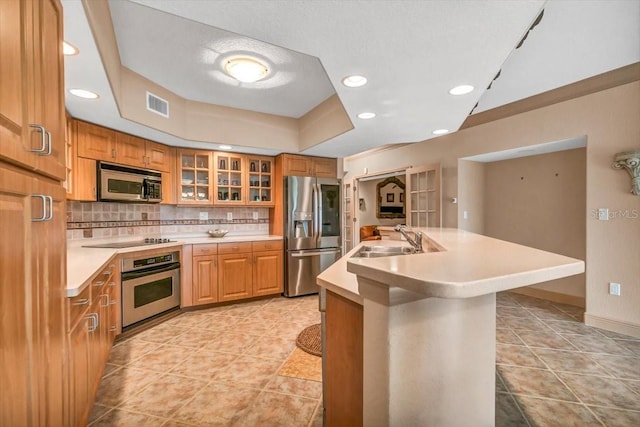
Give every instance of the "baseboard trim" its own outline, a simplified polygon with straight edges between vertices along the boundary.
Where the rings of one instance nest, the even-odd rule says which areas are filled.
[[[586,308],[586,301],[584,297],[577,296],[558,293],[542,289],[529,287],[520,288],[509,290],[512,292],[524,295],[548,300],[554,302],[576,306],[582,308]]]
[[[603,329],[625,335],[631,336],[635,338],[640,338],[640,325],[633,324],[612,319],[610,319],[585,313],[584,318],[585,325]]]

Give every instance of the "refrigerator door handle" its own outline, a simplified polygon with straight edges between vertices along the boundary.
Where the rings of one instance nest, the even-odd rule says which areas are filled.
[[[320,240],[322,237],[322,220],[323,222],[322,213],[322,192],[321,185],[316,183],[315,186],[316,191],[317,205],[316,212],[318,220],[316,229],[317,241],[317,245],[320,246]]]

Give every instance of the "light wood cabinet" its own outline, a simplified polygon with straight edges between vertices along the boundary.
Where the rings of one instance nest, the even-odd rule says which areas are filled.
[[[119,271],[116,261],[112,261],[109,265],[93,276],[78,296],[67,298],[67,322],[69,353],[68,357],[71,375],[69,377],[69,417],[71,425],[86,425],[94,400],[95,394],[99,385],[115,336],[120,333],[119,310],[119,300],[120,288]]]
[[[65,341],[64,320],[64,292],[66,280],[66,237],[65,232],[66,212],[63,187],[57,182],[49,180],[0,162],[0,234],[11,239],[9,243],[0,246],[0,309],[3,319],[0,326],[3,348],[12,349],[3,353],[3,360],[0,366],[0,383],[10,385],[11,393],[0,393],[0,425],[62,425],[66,378],[64,352]]]
[[[245,156],[240,154],[223,152],[213,152],[216,178],[214,185],[214,205],[242,205],[246,204],[247,196],[247,192],[245,188],[246,166]]]
[[[247,204],[253,206],[272,206],[275,204],[274,191],[274,161],[272,157],[246,155],[247,170],[247,177],[244,183],[245,188],[248,190]]]
[[[218,301],[218,284],[217,261],[217,244],[206,244],[204,245],[195,245],[193,251],[192,274],[192,305],[200,305],[214,303]]]
[[[62,51],[62,9],[58,0],[27,1],[8,0],[0,2],[0,88],[0,232],[8,241],[0,247],[0,297],[2,360],[0,367],[0,381],[6,392],[0,394],[0,425],[65,425],[67,365],[65,361],[64,292],[66,277],[65,192],[60,182],[66,175],[65,159]]]
[[[218,298],[220,302],[248,298],[252,296],[252,282],[253,278],[252,265],[252,249],[251,242],[244,242],[240,243],[223,243],[218,245],[218,281],[219,291]]]
[[[117,163],[141,168],[146,166],[146,140],[134,136],[114,131],[115,135],[115,155],[113,161]]]
[[[337,160],[333,158],[314,157],[288,154],[281,154],[282,161],[283,173],[284,176],[305,176],[324,177],[337,178]]]
[[[145,166],[147,168],[164,172],[172,172],[175,168],[175,163],[176,149],[162,144],[146,140],[145,143]]]
[[[179,149],[177,152],[178,160],[178,170],[176,179],[177,193],[177,199],[179,204],[189,204],[210,205],[212,200],[212,152],[196,150],[183,150]]]
[[[0,47],[0,86],[3,90],[0,94],[0,157],[29,169],[58,180],[64,180],[66,175],[64,133],[64,97],[63,64],[61,48],[62,32],[62,9],[58,0],[45,0],[37,2],[27,2],[15,0],[7,0],[0,3],[0,25],[2,36]]]
[[[283,282],[284,267],[283,256],[283,240],[274,241],[270,240],[268,241],[256,241],[252,242],[253,265],[253,296],[260,296],[278,294],[283,293]]]
[[[96,160],[115,162],[116,158],[116,132],[110,129],[88,123],[81,121],[76,121],[77,143],[77,153],[79,157]]]

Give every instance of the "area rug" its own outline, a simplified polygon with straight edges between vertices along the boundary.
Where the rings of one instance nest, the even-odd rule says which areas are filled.
[[[321,357],[314,356],[296,347],[278,372],[278,375],[282,376],[315,381],[322,382],[322,361]]]
[[[308,327],[301,331],[297,337],[296,342],[297,347],[298,347],[304,351],[315,356],[322,356],[321,329],[321,324],[318,323]]]

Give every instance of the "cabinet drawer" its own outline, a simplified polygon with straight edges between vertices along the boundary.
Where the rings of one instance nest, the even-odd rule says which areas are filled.
[[[115,264],[112,263],[98,274],[92,281],[91,286],[98,289],[105,285],[109,283],[112,278],[115,268]]]
[[[79,295],[72,297],[67,298],[67,312],[69,317],[68,322],[68,330],[71,330],[76,323],[83,317],[89,307],[91,303],[91,290],[92,286],[90,285],[84,288]]]
[[[283,248],[283,242],[280,240],[274,240],[270,241],[258,241],[252,242],[252,251],[255,252],[259,251],[282,250]]]
[[[236,243],[224,243],[218,244],[218,254],[230,254],[237,253],[252,252],[252,242],[238,242]]]
[[[199,245],[193,245],[193,256],[208,255],[214,254],[218,253],[218,244],[201,244]]]

